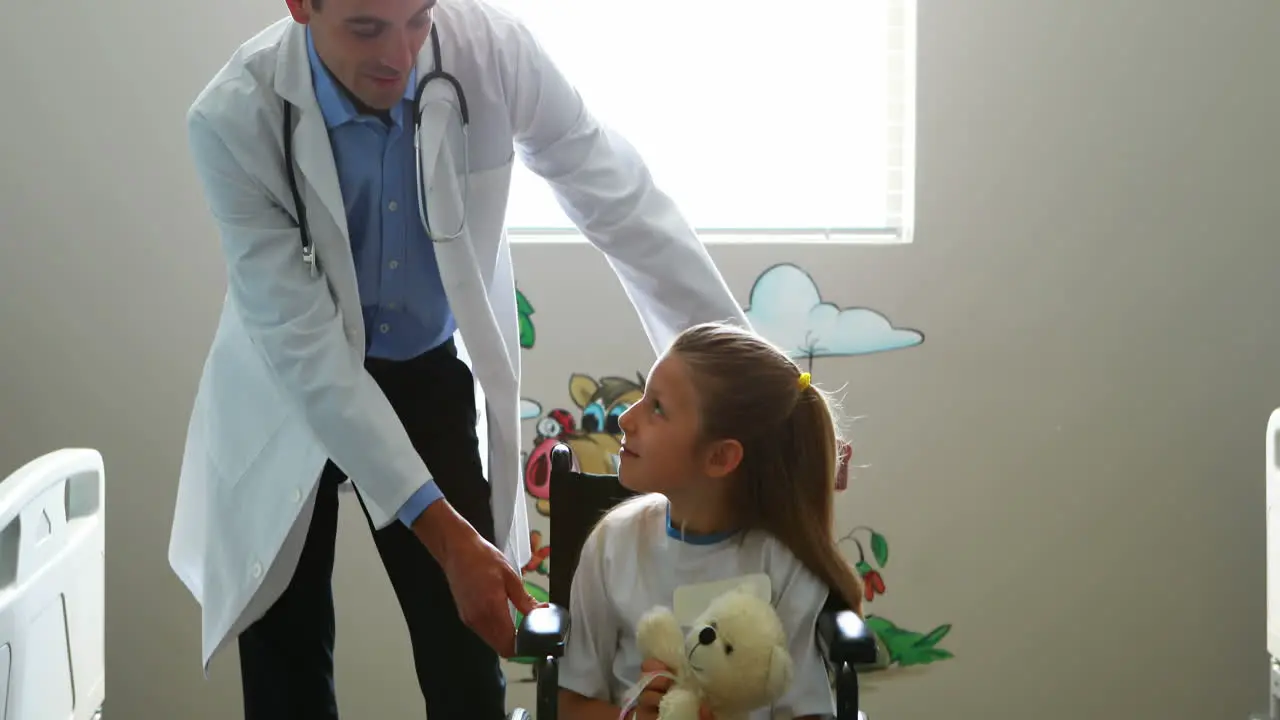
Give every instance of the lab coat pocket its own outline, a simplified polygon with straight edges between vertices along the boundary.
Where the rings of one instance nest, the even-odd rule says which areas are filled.
[[[233,488],[249,470],[255,460],[279,430],[287,417],[287,409],[265,366],[246,337],[229,334],[215,345],[209,368],[208,392],[219,401],[210,403],[207,430],[209,460],[217,467],[225,482]]]

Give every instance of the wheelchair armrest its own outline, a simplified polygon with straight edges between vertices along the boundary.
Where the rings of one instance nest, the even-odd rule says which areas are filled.
[[[562,657],[565,641],[569,630],[570,620],[568,611],[556,605],[548,605],[535,609],[525,616],[517,629],[516,642],[516,656],[533,658]]]
[[[817,629],[820,642],[825,649],[828,661],[836,665],[847,663],[851,666],[873,664],[877,659],[877,648],[874,635],[859,616],[851,610],[825,610],[818,616]]]

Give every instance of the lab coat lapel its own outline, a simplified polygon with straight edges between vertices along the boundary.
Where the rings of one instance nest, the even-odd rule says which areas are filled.
[[[293,151],[299,192],[308,211],[306,220],[321,268],[331,283],[344,320],[344,329],[353,347],[365,348],[365,331],[344,203],[327,127],[313,88],[304,26],[294,23],[285,34],[277,62],[275,89],[278,95],[293,107]]]
[[[349,252],[349,231],[336,166],[325,122],[314,92],[306,42],[305,26],[295,23],[285,35],[278,57],[275,88],[280,97],[294,106],[294,156],[300,176],[300,191],[305,193],[301,180],[312,187],[321,204],[339,229],[347,252]],[[312,231],[318,243],[328,234]],[[307,202],[308,211],[314,203]]]
[[[339,228],[341,237],[345,240],[350,236],[335,163],[326,127],[318,105],[303,110],[294,131],[295,159],[303,178],[312,186],[322,205]],[[349,249],[349,241],[344,248]]]

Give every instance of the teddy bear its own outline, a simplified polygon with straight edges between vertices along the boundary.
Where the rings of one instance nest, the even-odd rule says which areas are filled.
[[[698,720],[700,707],[705,704],[717,720],[746,720],[754,710],[771,706],[786,692],[793,678],[793,662],[787,649],[787,638],[780,619],[772,606],[744,588],[729,591],[717,597],[695,621],[687,636],[683,633],[673,612],[667,607],[655,607],[642,617],[637,629],[637,644],[644,658],[660,661],[673,671],[674,681],[659,705],[659,720]]]

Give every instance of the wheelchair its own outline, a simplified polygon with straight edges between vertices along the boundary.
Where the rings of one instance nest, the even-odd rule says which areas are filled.
[[[510,720],[558,720],[558,663],[563,654],[570,628],[569,601],[572,582],[583,546],[592,528],[604,513],[634,494],[621,485],[616,475],[589,474],[576,471],[570,447],[558,443],[551,452],[550,495],[554,502],[550,533],[554,541],[555,553],[549,573],[549,606],[536,609],[523,618],[517,630],[516,653],[518,657],[532,659],[536,686],[536,716],[519,707],[508,716]],[[859,689],[856,666],[873,664],[878,656],[873,634],[833,588],[816,625],[817,640],[835,684],[837,720],[865,720],[866,716],[859,711]]]

